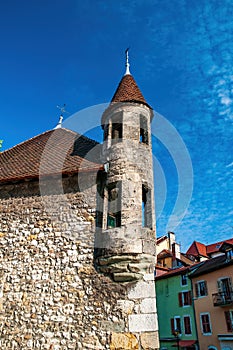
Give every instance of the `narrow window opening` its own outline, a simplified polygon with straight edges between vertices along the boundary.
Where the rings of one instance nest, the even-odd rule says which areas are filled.
[[[109,131],[109,125],[107,125],[109,124],[105,125],[104,130],[104,141],[106,141],[108,137]]]
[[[151,190],[147,187],[144,185],[142,185],[142,227],[147,227],[152,229],[152,219],[151,202]]]
[[[96,215],[96,227],[101,228],[103,228],[104,222],[103,224],[104,202],[104,195],[106,187],[106,174],[101,171],[99,171],[97,175],[97,187],[96,202],[97,206]]]
[[[122,141],[123,128],[122,121],[122,115],[123,114],[119,113],[115,115],[114,116],[112,119],[112,130],[111,134],[112,140],[118,141]]]
[[[144,116],[140,116],[140,142],[143,143],[147,144],[149,143],[148,138],[148,133],[147,120]]]
[[[113,140],[122,139],[122,124],[120,123],[113,123],[112,126],[112,138]]]
[[[108,187],[108,206],[107,223],[107,227],[110,228],[120,227],[121,225],[121,182],[116,182],[118,183],[114,183],[109,186]]]

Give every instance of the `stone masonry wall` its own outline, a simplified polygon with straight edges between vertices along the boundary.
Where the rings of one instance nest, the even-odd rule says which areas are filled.
[[[0,193],[0,346],[1,350],[19,349],[24,350],[33,349],[54,350],[77,349],[125,349],[155,349],[150,345],[157,342],[156,334],[143,329],[143,323],[150,324],[151,308],[155,307],[153,303],[154,289],[153,276],[148,276],[136,286],[130,283],[122,284],[112,282],[110,278],[96,272],[93,262],[94,239],[95,229],[95,208],[96,186],[88,186],[82,194],[67,185],[67,194],[56,194],[51,189],[51,194],[44,196],[39,195],[38,182],[0,186]],[[140,320],[133,314],[140,309]],[[152,323],[150,329],[155,329]]]
[[[125,292],[120,285],[109,283],[109,279],[97,274],[93,266],[93,256],[94,224],[95,208],[89,204],[82,193],[71,193],[66,196],[67,200],[65,204],[61,195],[52,195],[43,198],[38,195],[15,198],[2,199],[0,203],[0,269],[1,277],[0,310],[1,328],[0,349],[98,349],[109,348],[110,340],[109,323],[114,323],[111,327],[116,330],[123,327],[124,319],[116,308],[117,302]],[[95,198],[95,189],[92,189],[92,195],[87,198]],[[50,202],[49,214],[46,210]]]

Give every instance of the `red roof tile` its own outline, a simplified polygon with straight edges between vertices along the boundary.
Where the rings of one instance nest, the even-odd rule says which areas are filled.
[[[233,244],[233,238],[231,239],[230,239],[214,243],[215,244],[211,244],[206,246],[207,254],[211,254],[217,252],[218,252],[224,242],[225,243]]]
[[[116,103],[123,102],[136,102],[144,104],[151,108],[147,103],[142,94],[134,79],[132,75],[128,74],[123,76],[111,101],[112,102],[118,102]]]
[[[196,241],[195,240],[187,251],[186,254],[188,255],[199,256],[199,255],[207,257],[206,246],[203,244],[199,242]]]
[[[49,175],[62,173],[66,174],[89,171],[93,170],[97,171],[101,166],[99,163],[99,149],[100,145],[96,142],[67,129],[59,128],[59,129],[48,131],[17,145],[10,149],[0,153],[0,182],[5,182],[21,180],[28,178],[37,178],[41,175]]]
[[[205,245],[202,243],[195,241],[193,242],[189,248],[186,253],[186,255],[201,256],[210,257],[212,253],[219,252],[219,251],[221,247],[224,242],[231,244],[233,244],[233,238],[231,239],[230,239],[214,243],[209,245]]]

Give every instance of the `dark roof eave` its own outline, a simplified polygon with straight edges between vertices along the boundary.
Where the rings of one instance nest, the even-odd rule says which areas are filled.
[[[69,171],[57,172],[40,175],[36,174],[37,175],[33,175],[23,176],[13,177],[5,179],[0,179],[0,185],[3,185],[11,183],[22,182],[26,180],[36,180],[40,178],[52,177],[62,175],[72,175],[80,173],[88,173],[95,172],[100,170],[104,170],[104,167],[101,165],[100,167],[90,168],[74,170]]]
[[[207,273],[215,271],[221,269],[230,265],[233,265],[233,258],[232,260],[226,261],[222,263],[214,265],[208,268],[208,267],[204,270],[198,272],[198,270],[196,270],[192,273],[190,274],[190,278],[194,278],[199,276],[207,274]],[[204,264],[199,268],[201,269]]]
[[[125,103],[131,103],[141,105],[143,105],[149,108],[150,109],[151,119],[152,121],[154,114],[153,109],[150,105],[145,102],[136,100],[124,100],[126,101],[118,102],[111,102],[107,108],[103,113],[101,121],[102,127],[103,129],[104,127],[104,123],[107,115],[110,111],[116,107],[121,105]]]

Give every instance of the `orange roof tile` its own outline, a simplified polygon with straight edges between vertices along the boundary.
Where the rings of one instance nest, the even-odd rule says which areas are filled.
[[[96,142],[67,129],[61,128],[48,131],[17,145],[10,149],[0,153],[0,182],[16,181],[31,178],[37,178],[41,175],[49,175],[62,173],[66,174],[89,171],[93,170],[97,171],[101,167],[99,159],[99,149],[100,145]]]

